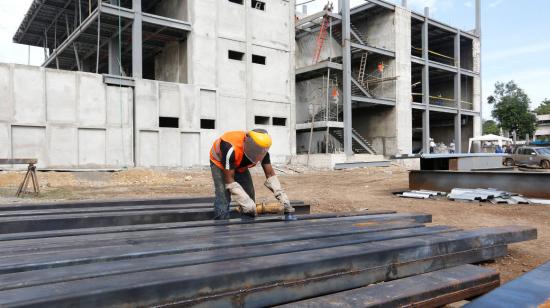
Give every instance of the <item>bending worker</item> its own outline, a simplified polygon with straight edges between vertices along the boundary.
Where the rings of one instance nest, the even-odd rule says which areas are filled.
[[[249,169],[260,162],[266,177],[265,186],[272,191],[279,202],[284,208],[285,216],[290,215],[294,210],[275,173],[271,164],[269,151],[272,141],[266,130],[256,129],[247,132],[241,131],[230,131],[225,133],[213,143],[210,153],[210,162],[215,191],[215,200],[214,205],[215,219],[229,219],[231,198],[235,201],[240,208],[244,218],[252,218],[256,216],[255,192],[251,175]]]

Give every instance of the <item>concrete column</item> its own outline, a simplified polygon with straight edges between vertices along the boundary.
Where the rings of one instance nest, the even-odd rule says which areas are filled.
[[[430,115],[429,92],[430,94],[429,85],[429,55],[428,50],[429,46],[428,41],[428,27],[429,9],[427,6],[424,10],[425,17],[424,22],[422,28],[422,52],[424,61],[424,65],[422,73],[422,85],[423,103],[425,106],[425,110],[423,113],[422,125],[423,153],[429,153],[430,125]]]
[[[142,19],[141,0],[133,0],[133,5],[132,7],[135,13],[135,15],[132,26],[132,76],[136,78],[142,78],[142,65],[143,61],[142,44]]]
[[[348,157],[353,155],[352,144],[352,119],[351,84],[351,66],[350,29],[350,0],[340,0],[340,5],[342,17],[342,37],[343,71],[343,91],[344,125],[344,151]]]
[[[480,115],[474,117],[474,137],[482,135],[482,122],[481,120],[483,116],[483,107],[482,100],[483,96],[482,92],[481,75],[482,77],[481,66],[481,51],[482,29],[481,24],[482,20],[481,13],[481,0],[476,0],[476,17],[475,24],[476,30],[475,28],[476,33],[479,37],[479,42],[478,57],[479,64],[478,68],[479,76],[477,80],[474,77],[474,89],[477,83],[479,94],[479,101],[476,103],[479,103],[479,111]],[[476,104],[475,100],[473,104]]]
[[[461,78],[461,63],[460,59],[461,55],[460,44],[460,29],[455,36],[454,45],[454,50],[455,64],[457,67],[457,72],[454,77],[454,95],[457,106],[457,115],[455,116],[454,127],[454,135],[456,152],[461,154],[462,150],[461,146],[462,132],[461,117],[462,117]]]
[[[391,154],[408,154],[412,153],[412,101],[411,78],[411,72],[412,68],[411,61],[411,12],[405,8],[396,7],[394,20],[395,28],[395,75],[397,76],[396,85],[396,105],[395,109],[396,115],[396,139],[397,153]]]
[[[109,41],[108,46],[108,73],[114,75],[121,75],[121,56],[120,51],[119,36],[115,36]],[[118,0],[110,0],[110,4],[116,5],[120,5]]]

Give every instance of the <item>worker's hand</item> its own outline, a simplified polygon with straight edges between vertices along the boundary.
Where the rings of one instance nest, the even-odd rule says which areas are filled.
[[[232,196],[232,200],[234,200],[241,209],[241,213],[253,216],[256,216],[256,204],[248,195],[244,190],[240,184],[236,182],[233,182],[224,186],[228,189]]]
[[[293,213],[295,210],[291,205],[287,195],[286,194],[282,188],[277,176],[272,176],[265,180],[267,181],[263,184],[274,193],[274,195],[279,202],[284,208],[284,212],[287,213]]]

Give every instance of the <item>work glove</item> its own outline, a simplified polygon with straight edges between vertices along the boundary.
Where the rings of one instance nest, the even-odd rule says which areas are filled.
[[[256,205],[255,203],[244,190],[240,184],[235,182],[225,185],[225,188],[230,191],[232,198],[237,204],[240,207],[241,213],[252,216],[256,216]]]
[[[282,188],[277,176],[272,176],[267,179],[264,184],[267,188],[273,192],[275,197],[284,208],[284,214],[296,212],[295,211],[295,210],[291,205],[289,200],[286,194]]]

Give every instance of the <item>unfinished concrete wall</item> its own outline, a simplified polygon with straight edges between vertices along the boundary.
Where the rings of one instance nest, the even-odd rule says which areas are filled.
[[[381,11],[377,11],[374,13],[367,14],[363,17],[359,18],[352,18],[352,22],[360,31],[366,39],[368,45],[394,51],[396,48],[396,41],[394,40],[395,26],[395,13],[389,10],[385,10]],[[396,8],[397,10],[402,8]]]
[[[284,126],[270,124],[265,127],[274,138],[274,143],[270,152],[275,161],[282,161],[295,150],[294,123],[294,64],[293,43],[294,1],[279,0],[266,2],[264,10],[253,8],[248,0],[241,4],[229,1],[201,0],[188,0],[189,18],[194,28],[188,39],[187,60],[189,64],[188,75],[188,82],[203,90],[199,92],[210,98],[203,98],[201,94],[201,119],[215,120],[215,129],[201,129],[201,151],[206,151],[220,134],[227,130],[252,129],[258,126],[254,120],[256,116],[268,115],[274,117],[286,119]]]
[[[305,131],[297,133],[297,154],[306,154],[308,153],[310,138],[311,136],[311,154],[315,154],[326,153],[326,145],[328,141],[329,147],[329,152],[335,153],[339,153],[343,152],[343,145],[333,136],[329,134],[327,139],[327,134],[326,130],[317,130],[312,133],[308,131]]]
[[[135,89],[136,100],[135,105],[136,165],[145,167],[156,166],[167,166],[174,167],[179,166],[188,167],[205,163],[199,159],[208,155],[208,150],[201,149],[200,108],[197,98],[199,94],[197,88],[191,85],[144,80],[136,80]],[[161,127],[160,117],[178,118],[179,127]]]
[[[397,153],[396,122],[396,113],[394,107],[384,106],[378,106],[369,108],[355,109],[353,111],[353,128],[370,142],[377,153],[384,155],[392,155]]]
[[[0,93],[2,100],[0,123],[0,156],[11,158],[37,158],[39,168],[88,168],[133,166],[132,106],[133,96],[131,89],[108,86],[104,84],[101,75],[47,69],[31,66],[8,64],[0,64]]]
[[[396,154],[408,154],[412,153],[412,115],[411,108],[412,100],[411,77],[412,68],[411,59],[411,11],[400,7],[396,7],[395,16],[395,49],[396,55],[394,67],[397,78],[395,85],[395,92],[396,104],[395,108],[396,116]]]
[[[300,68],[312,65],[316,49],[316,43],[318,32],[300,36],[296,41],[296,55],[295,59],[296,63],[296,68]],[[330,58],[342,58],[342,50],[341,43],[332,37],[328,36],[321,50],[319,58],[319,62],[324,61]]]

